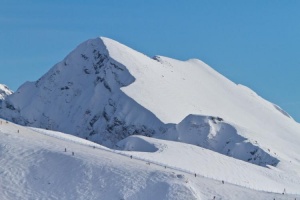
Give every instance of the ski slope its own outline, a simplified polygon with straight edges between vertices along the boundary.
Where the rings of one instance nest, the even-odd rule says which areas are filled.
[[[281,172],[274,169],[268,169],[232,159],[205,149],[191,145],[142,137],[130,137],[118,144],[128,151],[112,150],[86,140],[58,132],[25,127],[1,120],[0,129],[0,195],[2,200],[19,199],[123,199],[214,199],[273,199],[289,199],[300,198],[299,194],[292,194],[292,188],[300,183],[292,179],[281,181],[283,185],[292,180],[287,186],[285,195],[270,192],[265,192],[260,190],[280,190],[281,184],[277,182]],[[252,177],[249,181],[249,185],[237,181],[249,176],[242,171],[250,173]],[[250,189],[254,184],[264,187]],[[196,177],[189,172],[197,172]],[[203,167],[197,165],[201,160]],[[264,181],[269,186],[263,186]],[[225,185],[220,181],[225,180]]]

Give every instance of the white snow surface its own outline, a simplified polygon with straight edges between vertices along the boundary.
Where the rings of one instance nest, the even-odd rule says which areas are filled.
[[[140,136],[131,136],[119,142],[118,145],[121,149],[128,151],[133,151],[127,154],[129,154],[142,158],[154,163],[159,163],[160,165],[164,165],[194,174],[195,173],[202,176],[221,181],[222,180],[226,180],[226,182],[257,190],[281,193],[285,189],[292,193],[299,193],[300,179],[291,172],[278,169],[274,167],[266,168],[255,165],[242,161],[193,145],[182,143],[161,140]],[[148,147],[153,146],[152,149]],[[153,151],[155,147],[157,150]],[[143,153],[148,151],[150,153]],[[146,143],[148,145],[142,145]]]
[[[299,181],[275,169],[268,169],[230,158],[194,145],[184,144],[138,136],[132,136],[120,142],[120,146],[126,146],[132,151],[122,151],[112,150],[92,142],[62,133],[47,130],[25,127],[0,120],[0,195],[2,200],[21,199],[57,199],[61,200],[78,199],[110,199],[114,200],[149,199],[167,199],[171,200],[202,199],[228,199],[232,200],[239,199],[291,199],[300,198],[300,194],[292,194],[293,187],[299,186]],[[286,186],[286,194],[282,195],[280,190],[282,186]],[[284,179],[279,183],[278,178]],[[141,151],[136,152],[131,150]]]

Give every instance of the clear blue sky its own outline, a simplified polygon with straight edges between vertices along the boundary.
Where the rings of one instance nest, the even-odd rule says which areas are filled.
[[[59,0],[28,0],[24,1],[8,0],[0,0],[0,83],[4,83],[15,91],[24,81],[33,81],[37,79],[63,58],[80,43],[90,38],[105,36],[116,40],[150,56],[161,55],[183,60],[191,58],[199,58],[233,81],[250,87],[263,97],[279,105],[291,114],[298,122],[300,119],[300,0],[253,0],[249,1],[239,0],[188,0],[169,1],[165,0],[130,0],[126,1],[116,0],[97,1],[79,0],[75,1]]]

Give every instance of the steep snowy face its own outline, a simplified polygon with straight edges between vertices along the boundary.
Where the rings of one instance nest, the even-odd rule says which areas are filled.
[[[108,146],[111,146],[121,139],[133,134],[138,134],[152,136],[154,133],[162,131],[162,124],[152,113],[148,111],[122,92],[120,88],[131,84],[135,79],[128,71],[126,67],[113,59],[109,54],[106,46],[100,37],[96,39],[89,40],[81,44],[62,61],[54,66],[48,73],[35,82],[28,82],[21,86],[19,90],[6,100],[6,109],[1,112],[2,116],[21,124],[61,131],[79,136],[83,138],[89,139]]]
[[[5,99],[7,96],[12,94],[13,92],[13,91],[9,89],[6,85],[0,84],[0,101]]]
[[[110,147],[114,146],[119,141],[131,135],[144,135],[194,144],[216,151],[220,153],[263,166],[276,165],[283,159],[290,161],[297,158],[298,146],[300,142],[300,126],[284,111],[279,107],[265,100],[245,86],[237,85],[224,77],[201,61],[194,59],[183,61],[157,56],[152,59],[134,50],[108,38],[96,38],[82,43],[61,62],[57,64],[47,73],[35,82],[28,82],[19,88],[17,92],[7,97],[0,111],[0,116],[20,124],[61,131],[82,137]],[[283,152],[285,146],[290,147]]]

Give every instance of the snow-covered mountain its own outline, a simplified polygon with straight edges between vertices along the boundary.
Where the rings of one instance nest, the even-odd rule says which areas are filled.
[[[0,112],[0,116],[19,124],[60,131],[81,137],[112,148],[121,140],[131,135],[142,135],[192,144],[202,147],[242,160],[262,166],[276,166],[281,162],[289,162],[298,158],[300,139],[300,125],[278,106],[266,101],[247,87],[233,83],[201,61],[196,59],[182,61],[160,56],[150,58],[130,48],[110,39],[103,37],[89,40],[81,44],[62,61],[57,64],[39,80],[25,83],[13,94],[7,97],[3,103]],[[288,147],[283,152],[282,147]]]
[[[149,57],[110,39],[101,37],[87,41],[81,44],[37,81],[24,83],[14,94],[5,86],[0,85],[0,117],[16,124],[0,119],[0,195],[2,199],[135,199],[292,199],[299,198],[300,178],[300,125],[287,113],[278,106],[267,101],[248,88],[232,82],[201,61],[196,59],[181,61],[161,56]],[[37,127],[30,128],[15,124]]]

